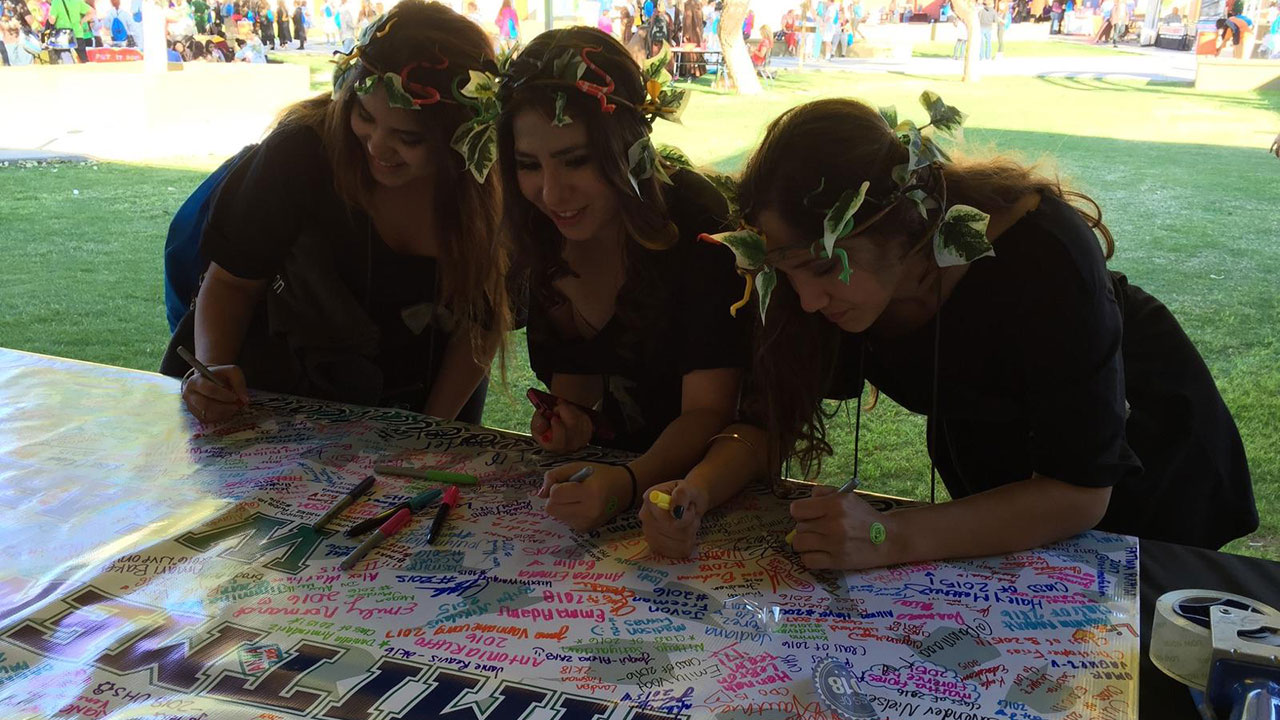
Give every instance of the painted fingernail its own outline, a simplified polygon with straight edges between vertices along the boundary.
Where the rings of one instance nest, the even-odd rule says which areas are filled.
[[[684,513],[684,505],[678,505],[673,507],[671,511],[674,518],[678,520],[682,518]]]

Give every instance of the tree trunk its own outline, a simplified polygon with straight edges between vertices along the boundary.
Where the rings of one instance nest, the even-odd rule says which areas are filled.
[[[977,0],[953,0],[952,4],[953,10],[965,24],[967,35],[962,78],[963,82],[976,82],[980,80],[979,60],[981,36],[978,20],[978,14],[979,6]]]
[[[726,0],[720,20],[719,35],[723,55],[725,72],[731,85],[740,94],[760,94],[762,88],[751,62],[742,34],[743,24],[748,10],[749,0]]]

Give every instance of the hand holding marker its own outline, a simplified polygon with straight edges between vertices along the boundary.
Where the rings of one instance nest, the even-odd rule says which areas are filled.
[[[649,499],[652,504],[663,510],[671,511],[674,518],[678,520],[682,518],[684,513],[684,506],[681,505],[677,506],[672,511],[671,504],[672,498],[669,494],[656,490],[652,490],[649,495]]]
[[[870,538],[873,544],[880,545],[885,539],[886,535],[884,527],[880,522],[874,522],[869,529]],[[859,486],[860,482],[858,477],[854,476],[836,490],[837,494],[846,494],[851,492]],[[790,546],[793,542],[797,531],[794,529],[785,536],[785,542]]]

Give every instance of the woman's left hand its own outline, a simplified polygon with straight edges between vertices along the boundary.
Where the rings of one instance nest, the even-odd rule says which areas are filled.
[[[627,508],[632,501],[631,495],[632,491],[629,472],[619,466],[597,463],[576,462],[562,465],[547,472],[536,496],[548,499],[546,509],[549,514],[579,532],[591,530],[602,525]],[[588,466],[593,467],[593,474],[582,482],[566,482],[576,473]]]
[[[647,543],[654,554],[672,558],[682,559],[690,557],[697,548],[697,537],[703,515],[709,504],[707,493],[696,483],[683,480],[655,485],[644,493],[645,498],[639,514]],[[653,504],[650,496],[656,490],[670,495],[670,509],[665,510]]]
[[[807,568],[814,569],[858,570],[892,564],[887,543],[893,536],[890,516],[877,511],[855,493],[837,494],[835,488],[826,486],[815,488],[812,497],[791,502],[790,512],[797,522],[791,544]],[[874,524],[880,524],[881,543],[872,542]]]

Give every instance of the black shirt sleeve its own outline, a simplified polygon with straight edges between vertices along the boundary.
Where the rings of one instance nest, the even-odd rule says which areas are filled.
[[[1046,197],[1036,223],[1027,224],[1023,237],[1007,237],[995,250],[1018,264],[1025,337],[1017,349],[1024,364],[1033,471],[1044,476],[1081,486],[1111,486],[1142,469],[1127,444],[1125,431],[1126,409],[1122,352],[1122,315],[1097,237],[1078,214],[1064,202]],[[1031,232],[1049,236],[1032,239]]]
[[[329,164],[319,135],[309,127],[297,126],[276,129],[229,174],[218,192],[202,237],[201,248],[204,255],[235,276],[248,279],[267,279],[278,270],[302,227],[327,205],[336,201],[336,194],[332,189]]]

